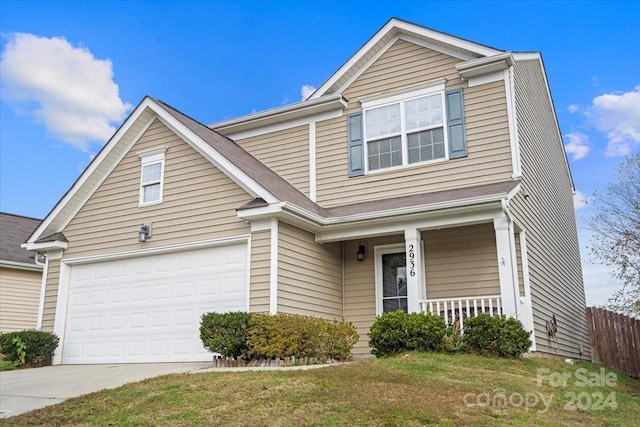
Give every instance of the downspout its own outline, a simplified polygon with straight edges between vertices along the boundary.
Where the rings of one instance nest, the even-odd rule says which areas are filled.
[[[346,315],[345,292],[345,258],[344,241],[341,241],[341,267],[342,301],[342,315],[343,321],[346,320]]]

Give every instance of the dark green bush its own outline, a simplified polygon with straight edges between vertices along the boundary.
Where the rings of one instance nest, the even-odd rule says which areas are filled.
[[[370,331],[369,338],[369,343],[372,348],[372,353],[378,357],[382,357],[395,354],[404,351],[432,351],[440,348],[446,330],[446,326],[443,319],[436,315],[420,313],[406,313],[401,310],[393,312],[384,313],[377,318]]]
[[[17,366],[23,365],[30,366],[38,366],[51,360],[58,345],[59,339],[56,335],[50,332],[35,330],[24,330],[0,334],[0,351],[3,355],[5,360],[12,362]]]
[[[200,338],[204,346],[212,352],[221,354],[222,356],[238,358],[248,355],[247,338],[251,323],[251,314],[244,312],[230,312],[228,313],[206,313],[202,315],[200,330]]]
[[[358,341],[358,335],[352,325],[341,321],[330,321],[314,317],[282,313],[273,315],[267,314],[252,314],[252,326],[248,335],[247,342],[253,357],[262,357],[281,358],[293,356],[298,358],[307,357],[325,357],[340,360],[349,360],[353,345]]]
[[[464,341],[468,349],[483,354],[493,355],[503,357],[518,357],[522,354],[528,351],[531,345],[530,332],[526,331],[521,322],[514,318],[502,316],[491,316],[487,314],[481,314],[476,317],[466,320],[464,334]]]

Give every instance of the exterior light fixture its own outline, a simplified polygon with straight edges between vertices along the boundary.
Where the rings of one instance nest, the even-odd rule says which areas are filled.
[[[147,242],[146,241],[149,237],[150,239],[150,232],[151,230],[149,225],[142,224],[139,230],[138,235],[138,241],[141,243]]]
[[[357,261],[364,261],[365,253],[366,253],[366,249],[364,245],[360,244],[357,253]]]

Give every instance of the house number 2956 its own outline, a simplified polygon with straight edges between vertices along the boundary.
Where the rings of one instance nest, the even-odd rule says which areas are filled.
[[[415,262],[415,254],[414,245],[410,244],[409,247],[408,257],[409,267],[409,274],[412,278],[416,275],[415,268],[416,267]]]

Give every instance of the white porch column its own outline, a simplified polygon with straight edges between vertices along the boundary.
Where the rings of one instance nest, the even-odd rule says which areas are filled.
[[[417,229],[405,229],[405,234],[407,278],[407,294],[408,312],[420,312],[420,301],[423,297],[422,282],[421,278],[423,274],[421,247],[421,232]]]
[[[513,271],[515,260],[512,256],[512,250],[510,232],[509,220],[504,216],[494,218],[494,226],[496,237],[497,256],[498,260],[500,286],[502,302],[503,312],[506,316],[518,318],[518,304],[516,288],[517,284],[514,279]]]

